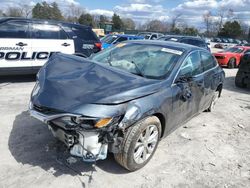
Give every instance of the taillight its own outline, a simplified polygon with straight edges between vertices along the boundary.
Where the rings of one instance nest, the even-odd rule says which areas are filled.
[[[95,47],[96,47],[100,50],[102,50],[102,43],[95,43]]]

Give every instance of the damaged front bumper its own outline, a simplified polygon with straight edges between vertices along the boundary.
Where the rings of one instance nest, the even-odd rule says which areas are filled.
[[[64,143],[69,149],[72,156],[80,157],[86,162],[94,162],[98,160],[103,160],[107,158],[108,146],[109,141],[105,138],[105,134],[101,131],[96,130],[98,129],[93,129],[85,130],[81,128],[75,123],[69,124],[69,127],[66,126],[65,122],[57,120],[59,119],[63,119],[64,117],[77,118],[81,117],[81,115],[74,114],[68,113],[48,114],[42,113],[38,111],[34,108],[33,104],[30,103],[29,108],[29,112],[31,116],[47,124],[54,137],[55,137]]]

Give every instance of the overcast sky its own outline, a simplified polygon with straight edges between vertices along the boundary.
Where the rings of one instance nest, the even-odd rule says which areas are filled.
[[[181,13],[182,15],[181,17],[184,22],[190,25],[200,25],[202,21],[202,15],[207,11],[211,11],[215,13],[218,8],[222,7],[225,9],[233,9],[235,16],[246,23],[250,24],[250,0],[56,0],[57,3],[62,7],[66,7],[70,4],[78,5],[83,7],[89,12],[93,14],[103,14],[107,16],[112,16],[114,11],[123,17],[129,17],[133,19],[138,22],[143,22],[154,19],[159,19],[165,21],[171,19],[171,16]],[[38,0],[29,1],[31,0],[0,0],[0,9],[4,9],[8,6],[13,6],[21,3],[24,4],[34,4],[42,1]],[[45,0],[49,2],[53,2],[54,0]]]

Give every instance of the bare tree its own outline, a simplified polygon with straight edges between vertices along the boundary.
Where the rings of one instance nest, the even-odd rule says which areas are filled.
[[[6,12],[6,16],[11,17],[22,17],[22,12],[20,8],[18,7],[8,7],[7,11]]]
[[[157,20],[154,20],[150,21],[145,24],[146,30],[150,31],[159,32],[166,32],[166,30],[167,28],[165,23],[161,21]]]
[[[32,11],[32,9],[33,7],[27,4],[22,4],[24,5],[20,4],[19,3],[20,9],[20,11],[23,17],[24,16],[26,18],[27,18],[31,15]]]
[[[171,19],[171,31],[174,31],[176,28],[178,22],[182,15],[183,14],[179,13],[174,15],[173,15]]]
[[[123,19],[122,19],[124,26],[125,29],[130,30],[134,30],[135,28],[135,21],[134,23],[133,19],[129,18],[125,18]]]
[[[73,22],[78,22],[78,20],[81,14],[83,14],[85,12],[84,8],[83,8],[72,3],[68,8],[67,13],[68,14],[64,17],[67,17],[67,20]]]
[[[206,35],[209,36],[211,35],[211,31],[213,24],[213,19],[212,15],[210,11],[209,11],[204,14],[203,15],[203,19],[206,30]]]

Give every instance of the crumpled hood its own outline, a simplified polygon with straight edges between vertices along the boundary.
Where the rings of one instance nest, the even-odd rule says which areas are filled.
[[[85,104],[117,104],[121,103],[155,93],[157,91],[161,88],[161,82],[156,80],[152,80],[137,76],[115,68],[95,63],[89,60],[71,55],[67,55],[58,53],[52,56],[48,62],[41,68],[38,75],[38,79],[40,88],[37,94],[32,97],[32,102],[37,105],[64,111],[69,111]]]

